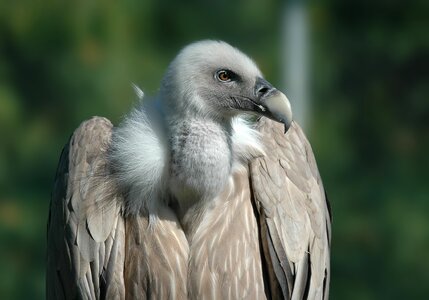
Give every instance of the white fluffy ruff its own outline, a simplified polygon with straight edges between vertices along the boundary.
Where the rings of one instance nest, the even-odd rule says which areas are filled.
[[[254,129],[250,121],[248,121],[244,118],[239,116],[240,117],[235,117],[232,121],[232,138],[234,161],[233,167],[233,171],[241,167],[246,167],[250,160],[256,157],[265,155],[264,149],[261,140],[261,135],[258,131]]]
[[[139,213],[143,209],[149,212],[156,212],[156,209],[159,204],[162,192],[167,159],[167,147],[165,139],[161,131],[156,129],[156,126],[150,121],[144,108],[140,107],[133,110],[124,120],[114,132],[112,140],[112,149],[110,158],[116,171],[118,181],[120,186],[128,192],[126,200],[125,212],[133,214]]]
[[[164,132],[157,130],[155,125],[150,121],[144,108],[140,107],[133,110],[124,120],[119,127],[115,129],[112,140],[112,150],[110,156],[111,161],[116,172],[117,179],[121,188],[127,191],[125,210],[126,214],[137,214],[143,210],[147,212],[152,216],[156,216],[158,207],[164,205],[163,196],[168,189],[166,185],[168,181],[168,147]],[[233,133],[232,131],[233,154],[234,160],[233,171],[246,167],[250,159],[265,154],[260,141],[260,135],[258,131],[254,130],[248,121],[240,117],[235,117],[232,123]]]

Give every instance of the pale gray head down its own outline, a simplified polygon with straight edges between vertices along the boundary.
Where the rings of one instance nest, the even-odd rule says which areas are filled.
[[[210,118],[230,118],[241,112],[254,113],[266,116],[283,123],[288,127],[292,119],[292,115],[289,102],[284,94],[279,91],[264,79],[256,64],[247,56],[237,49],[224,42],[218,41],[205,40],[191,44],[183,49],[171,63],[163,79],[160,92],[165,102],[166,109],[182,115],[201,114]]]

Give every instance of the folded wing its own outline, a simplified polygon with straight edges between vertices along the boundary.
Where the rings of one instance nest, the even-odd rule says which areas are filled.
[[[47,298],[52,299],[93,299],[97,298],[118,299],[125,299],[125,289],[123,271],[125,256],[125,234],[124,221],[120,213],[122,200],[112,184],[106,157],[112,131],[112,124],[105,118],[94,117],[80,125],[64,148],[60,160],[56,175],[50,206],[48,229]]]
[[[259,129],[262,134],[266,155],[252,161],[250,168],[252,186],[254,198],[259,214],[262,245],[265,259],[266,271],[272,298],[295,299],[327,299],[329,294],[330,258],[330,213],[328,204],[312,150],[300,127],[294,122],[286,134],[282,125],[264,118],[259,121]]]

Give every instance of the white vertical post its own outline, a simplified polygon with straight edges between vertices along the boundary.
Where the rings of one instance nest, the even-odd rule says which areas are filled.
[[[284,90],[291,103],[294,118],[303,128],[308,130],[311,111],[310,102],[309,63],[309,24],[307,10],[305,1],[295,0],[291,0],[285,6],[282,18],[282,46],[283,70]]]

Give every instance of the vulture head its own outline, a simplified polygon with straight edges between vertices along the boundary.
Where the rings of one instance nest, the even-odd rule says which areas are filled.
[[[265,80],[255,63],[248,57],[237,49],[224,42],[218,41],[200,41],[185,47],[171,63],[163,79],[160,91],[161,98],[165,102],[166,110],[182,117],[192,114],[203,115],[209,118],[224,120],[244,112],[262,115],[284,124],[287,130],[290,126],[292,119],[290,104],[286,96]]]
[[[167,192],[180,208],[180,214],[195,204],[213,199],[225,189],[234,170],[247,167],[249,160],[264,153],[263,146],[258,132],[239,115],[244,113],[267,117],[284,124],[287,131],[293,119],[289,102],[285,95],[265,80],[255,63],[248,57],[237,49],[224,42],[207,40],[194,43],[184,48],[172,61],[163,77],[158,95],[153,102],[144,103],[143,107],[135,109],[114,132],[109,161],[117,174],[119,185],[131,195],[127,199],[127,211],[138,212],[142,205],[149,211],[155,211],[163,203],[157,195]],[[144,197],[145,201],[141,201],[141,195],[153,193],[154,197]]]

